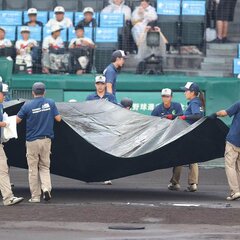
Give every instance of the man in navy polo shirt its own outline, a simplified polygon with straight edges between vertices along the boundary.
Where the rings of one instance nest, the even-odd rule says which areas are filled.
[[[113,103],[116,103],[114,95],[107,92],[106,91],[106,80],[105,76],[99,75],[100,76],[96,76],[95,81],[96,92],[87,96],[86,101],[93,100],[105,99],[106,100]]]
[[[222,110],[212,115],[213,118],[218,116],[221,117],[229,116],[230,117],[234,117],[228,134],[226,138],[225,161],[225,169],[230,189],[230,196],[227,197],[227,200],[235,200],[240,198],[240,101],[238,101],[229,108],[226,110]]]
[[[160,104],[152,111],[151,115],[154,116],[162,117],[164,118],[171,119],[171,120],[183,114],[182,108],[180,103],[172,102],[172,98],[173,94],[172,95],[172,90],[168,88],[164,89],[163,88],[161,94],[162,98],[162,103]]]
[[[13,194],[11,187],[9,173],[9,168],[7,162],[7,158],[5,154],[4,147],[2,143],[0,143],[0,188],[3,199],[3,203],[6,207],[7,206],[13,205],[22,202],[24,199],[21,197],[15,197]],[[5,94],[9,93],[8,92],[8,85],[1,82],[0,83],[0,139],[1,137],[1,128],[9,127],[7,121],[3,122],[3,107],[2,103],[4,100]]]
[[[123,67],[125,60],[126,56],[124,52],[125,51],[119,50],[113,52],[111,61],[112,63],[105,69],[103,73],[106,78],[107,88],[107,92],[113,94],[116,98],[116,87],[117,77],[119,70]]]
[[[19,123],[24,119],[26,119],[26,137],[27,159],[29,171],[29,182],[31,194],[31,199],[29,199],[29,202],[34,203],[39,203],[41,195],[41,189],[43,192],[43,199],[48,202],[51,198],[51,193],[52,185],[51,187],[50,168],[51,138],[52,140],[54,137],[53,127],[54,125],[54,120],[61,122],[61,117],[53,100],[45,98],[45,84],[40,82],[36,82],[32,88],[32,92],[34,99],[24,104],[17,115],[17,123]]]

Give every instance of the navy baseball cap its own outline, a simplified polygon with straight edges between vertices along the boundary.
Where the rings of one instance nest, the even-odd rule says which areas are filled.
[[[200,92],[200,88],[199,87],[196,83],[192,82],[187,82],[185,86],[180,88],[185,91],[197,92]]]
[[[121,105],[125,108],[129,107],[132,108],[133,102],[133,100],[129,98],[123,98],[121,101]]]
[[[33,84],[32,89],[32,90],[35,94],[40,95],[44,94],[44,93],[46,89],[46,87],[44,83],[40,82],[37,82]]]
[[[117,50],[113,52],[112,55],[112,62],[115,62],[117,58],[126,58],[126,55],[123,50]]]

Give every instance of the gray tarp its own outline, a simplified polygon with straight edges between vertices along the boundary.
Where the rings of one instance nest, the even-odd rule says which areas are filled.
[[[55,124],[55,138],[52,149],[52,158],[51,172],[56,174],[89,182],[94,181],[100,181],[117,178],[159,169],[191,163],[206,161],[223,156],[225,137],[228,129],[224,123],[219,120],[202,119],[196,123],[190,126],[184,121],[177,119],[173,121],[156,117],[147,116],[135,113],[103,100],[80,103],[58,103],[57,106],[63,118],[63,122]],[[19,125],[19,140],[12,140],[6,144],[6,149],[10,162],[13,166],[26,167],[25,148],[25,123]],[[9,103],[5,110],[11,115],[16,114],[22,104]]]

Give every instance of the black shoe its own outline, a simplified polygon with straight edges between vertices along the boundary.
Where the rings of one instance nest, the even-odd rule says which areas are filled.
[[[222,39],[222,43],[230,43],[231,41],[227,39],[229,38],[225,37]]]
[[[51,200],[51,195],[49,191],[44,191],[43,194],[43,198],[46,202],[47,201]]]
[[[216,38],[216,39],[210,42],[211,43],[219,43],[217,44],[223,43],[223,40],[219,38]]]

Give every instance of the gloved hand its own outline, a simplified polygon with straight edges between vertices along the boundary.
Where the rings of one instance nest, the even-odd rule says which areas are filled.
[[[182,116],[177,117],[181,120],[186,120],[186,116],[184,115]]]
[[[218,114],[214,113],[206,117],[209,119],[213,120],[217,118],[217,115]]]
[[[173,115],[172,114],[168,114],[164,116],[166,118],[170,120],[174,119],[173,118]]]

